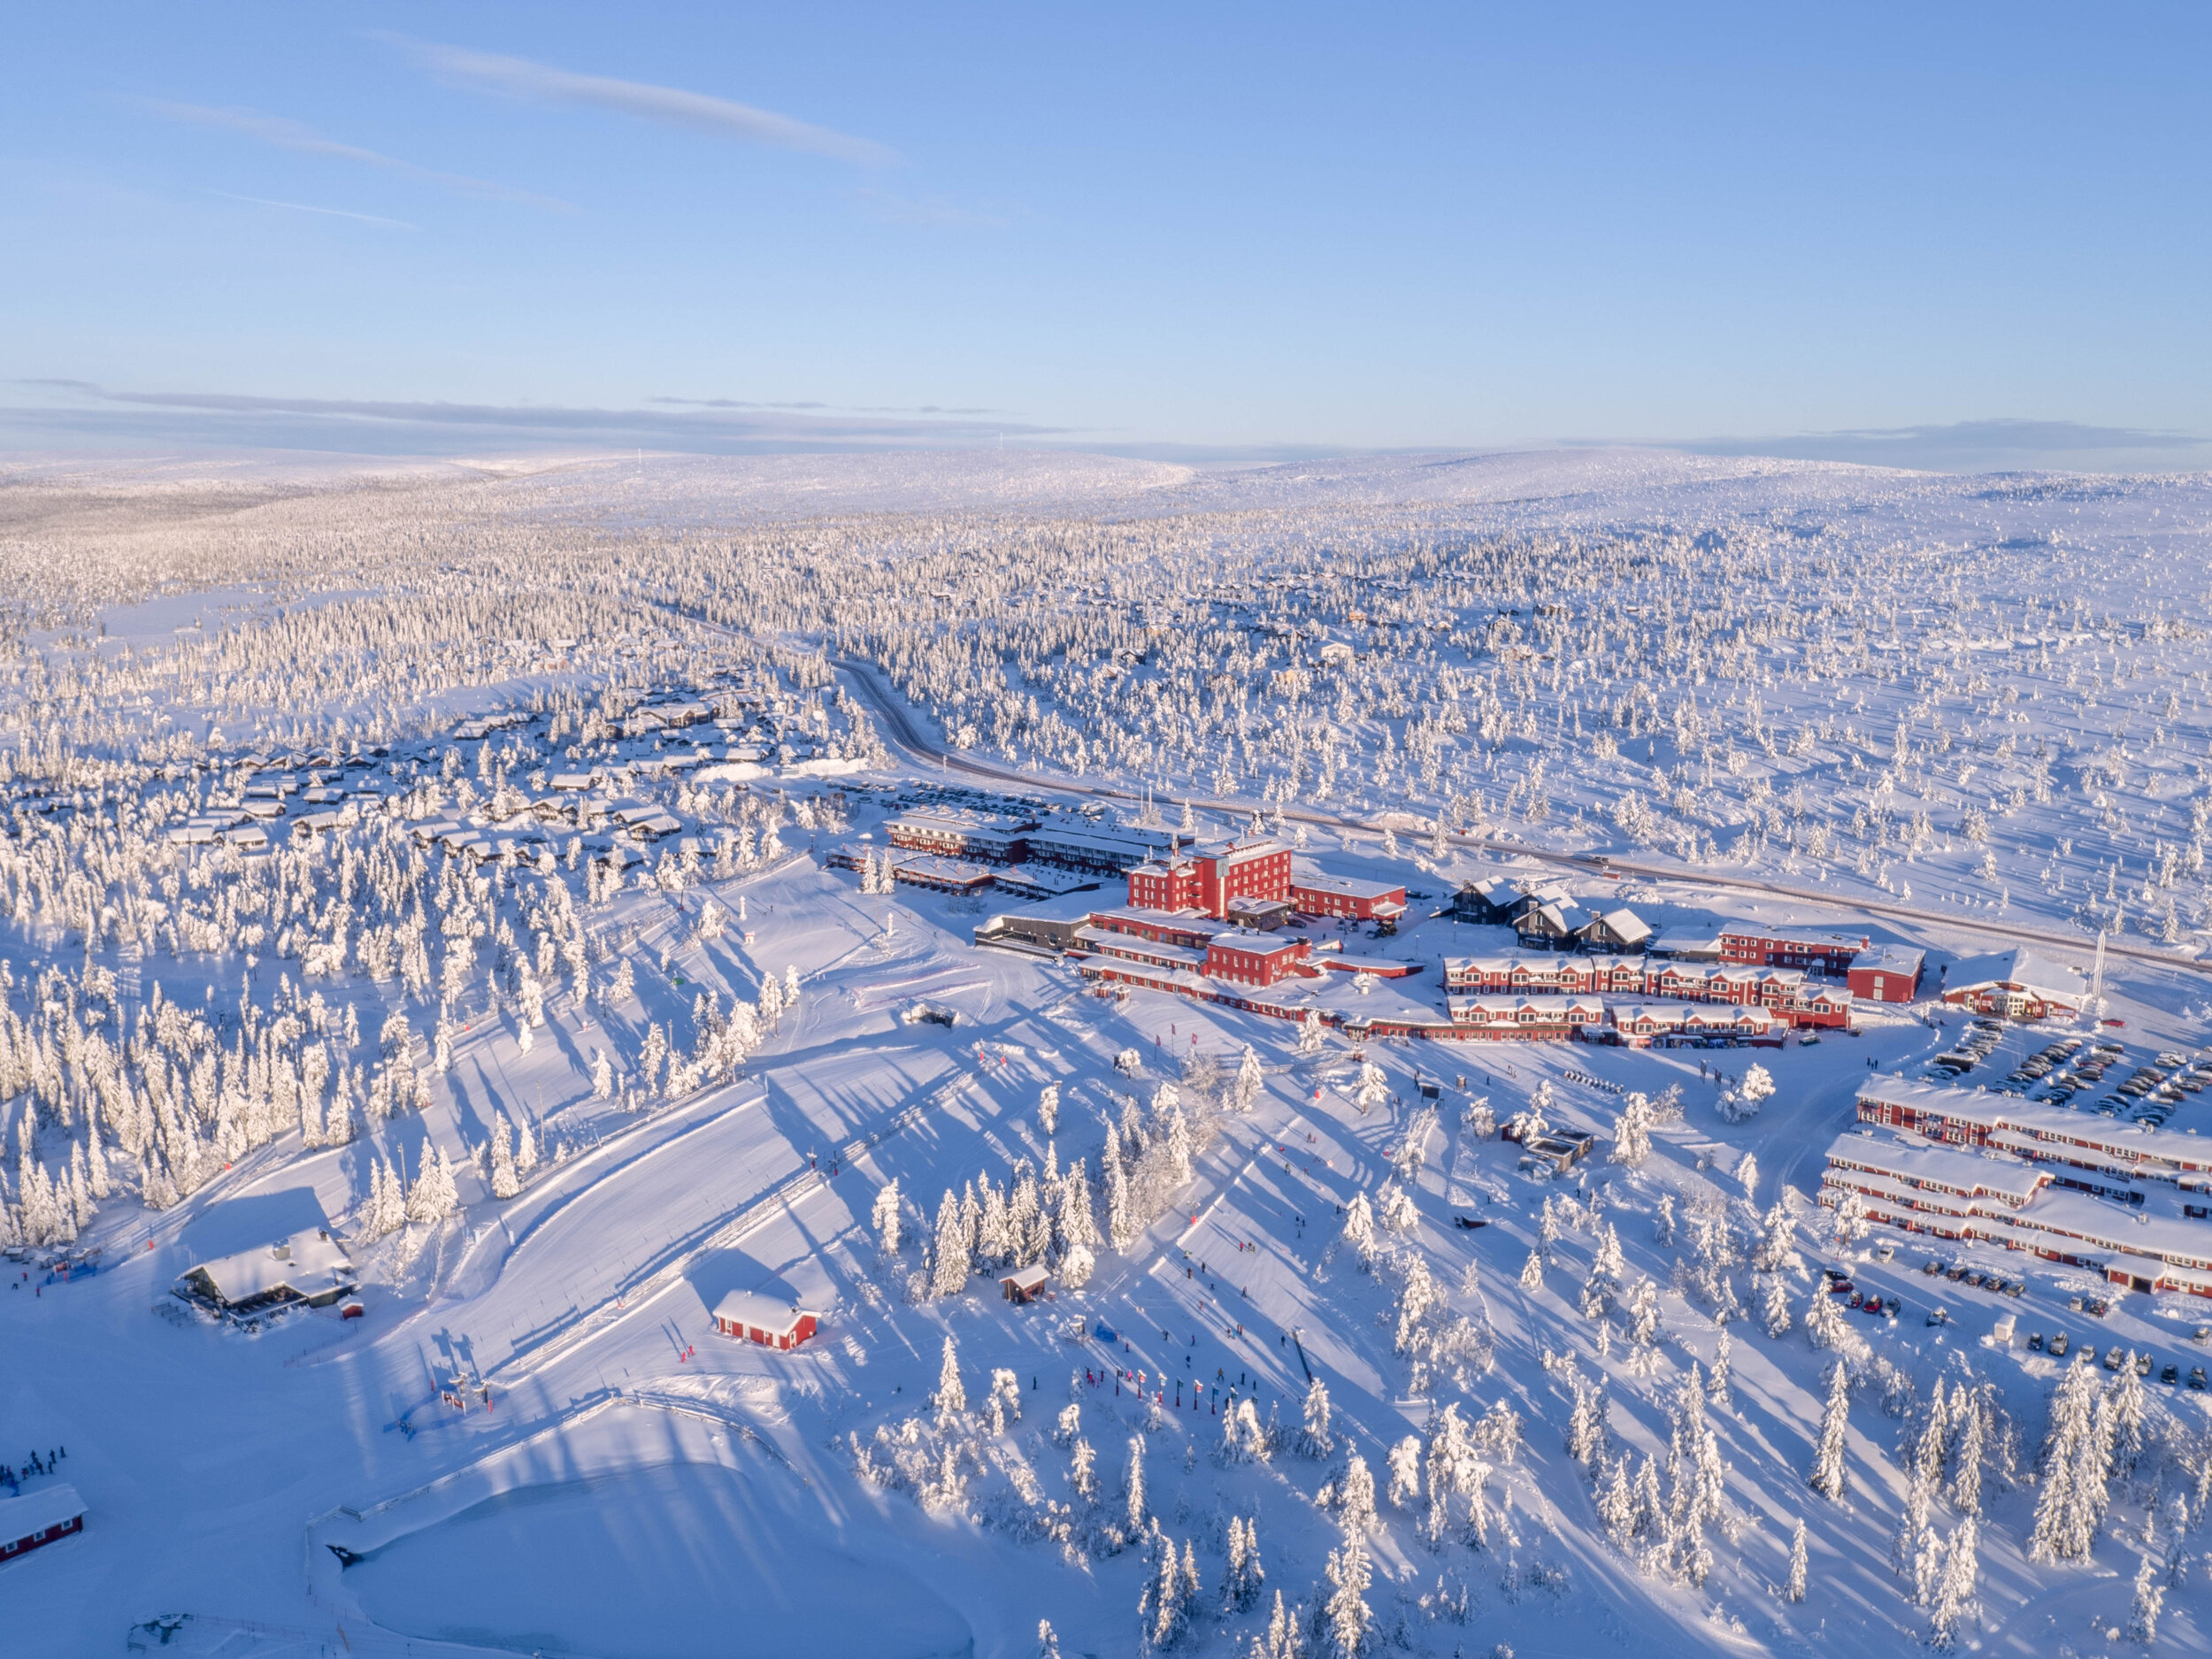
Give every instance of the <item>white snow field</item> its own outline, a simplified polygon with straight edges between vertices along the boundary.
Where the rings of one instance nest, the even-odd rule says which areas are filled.
[[[1208,471],[1077,456],[576,459],[443,466],[28,460],[0,468],[0,1495],[76,1489],[84,1532],[0,1559],[0,1654],[291,1655],[1479,1655],[2202,1653],[2212,1635],[2203,1532],[2212,1485],[2211,1300],[2001,1245],[1896,1231],[1816,1200],[1865,1082],[1971,1060],[1963,1081],[2046,1098],[2065,1077],[2087,1127],[2208,1138],[2205,830],[2212,819],[2210,480],[1938,476],[1611,451],[1393,457]],[[1306,919],[1281,933],[1417,969],[1404,979],[1325,975],[1317,1026],[1087,977],[1077,959],[975,942],[989,917],[1025,908],[983,867],[919,859],[879,880],[893,819],[927,805],[1102,833],[1277,835],[1322,870],[1406,889],[1396,931]],[[1928,953],[1916,1002],[1855,1005],[1851,1029],[1755,1049],[1358,1038],[1359,1018],[1445,1022],[1443,959],[1512,951],[1510,931],[1454,918],[1453,895],[1503,868],[1639,911],[1667,947],[1740,920],[1852,932]],[[326,1229],[351,1266],[327,1305],[231,1306],[175,1294],[189,1269]],[[1936,988],[1969,958],[2024,944],[2090,985],[2078,1011],[1973,1033]],[[2206,1194],[2120,1177],[2099,1225],[2212,1245]],[[741,1291],[818,1322],[788,1351],[721,1333],[714,1310]],[[1530,1112],[1596,1141],[1562,1173],[1499,1134]],[[1036,1264],[1045,1294],[1007,1301],[1000,1276]],[[1121,905],[1117,872],[1068,898]]]

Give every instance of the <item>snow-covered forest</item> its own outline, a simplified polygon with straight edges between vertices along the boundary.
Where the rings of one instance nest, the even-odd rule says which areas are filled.
[[[56,1651],[178,1608],[248,1655],[416,1637],[527,1652],[678,1652],[723,1616],[663,1578],[673,1635],[634,1641],[542,1571],[543,1618],[426,1566],[407,1540],[487,1524],[552,1435],[580,1480],[680,1464],[710,1486],[618,1495],[780,1537],[792,1586],[843,1551],[881,1570],[878,1653],[1500,1654],[2190,1647],[2211,1629],[2200,1544],[2212,1488],[2212,1417],[2185,1378],[2212,1307],[2039,1268],[2017,1304],[1962,1284],[2003,1264],[1814,1203],[1856,1081],[1947,1045],[1926,1006],[1763,1058],[1473,1044],[1353,1045],[1337,1033],[1079,982],[1064,965],[975,946],[976,901],[854,879],[827,855],[951,780],[896,747],[879,698],[946,748],[1029,775],[1029,810],[1070,812],[1110,788],[1122,817],[1211,833],[1262,825],[1438,901],[1484,866],[1445,832],[1664,861],[1694,910],[1701,876],[1763,875],[1922,912],[1917,944],[1969,950],[1989,919],[2199,953],[2212,926],[2212,481],[1917,474],[1606,453],[1363,461],[1215,472],[1056,456],[585,462],[473,470],[19,465],[0,473],[0,1243],[18,1265],[6,1346],[49,1369],[5,1425],[58,1448],[140,1559],[128,1606],[40,1605]],[[175,1312],[178,1274],[303,1226],[343,1240],[366,1306],[238,1327]],[[312,1472],[282,1503],[203,1469],[239,1514],[201,1579],[163,1514],[189,1486],[134,1473],[130,1440],[212,1425]],[[2112,970],[2129,1045],[2202,1047],[2195,979],[2140,962]],[[713,1310],[734,1289],[817,1310],[823,1333],[791,1354],[729,1340]],[[1529,1170],[1512,1144],[1568,1123],[1600,1148],[1567,1174]],[[1427,906],[1396,947],[1429,972],[1457,932]],[[761,1629],[840,1653],[794,1596]],[[1049,1298],[1004,1300],[1002,1276],[1042,1267]]]

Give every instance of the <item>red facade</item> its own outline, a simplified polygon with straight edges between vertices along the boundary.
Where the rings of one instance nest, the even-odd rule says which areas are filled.
[[[30,1550],[73,1534],[81,1533],[83,1529],[83,1517],[79,1515],[65,1521],[58,1522],[22,1538],[0,1541],[0,1560],[11,1560]]]
[[[1133,907],[1165,910],[1198,910],[1219,919],[1226,918],[1229,902],[1239,897],[1276,902],[1290,897],[1292,853],[1271,840],[1221,843],[1177,853],[1165,863],[1141,865],[1129,872],[1129,902]]]
[[[812,1313],[800,1313],[789,1330],[772,1331],[761,1326],[745,1325],[734,1320],[718,1317],[716,1323],[720,1334],[787,1351],[794,1348],[816,1333],[818,1325]]]

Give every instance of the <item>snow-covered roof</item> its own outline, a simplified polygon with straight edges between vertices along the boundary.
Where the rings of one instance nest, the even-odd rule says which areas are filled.
[[[1848,964],[1852,972],[1868,971],[1904,975],[1917,975],[1924,961],[1925,951],[1911,947],[1892,944],[1870,947],[1858,953]]]
[[[1991,1194],[2016,1206],[2024,1203],[2050,1181],[2049,1173],[2011,1158],[2001,1158],[1932,1146],[1914,1146],[1859,1133],[1839,1135],[1827,1153],[1828,1165],[1872,1171],[1886,1175],[1902,1185],[1970,1196]]]
[[[1986,1091],[1921,1083],[1893,1076],[1875,1076],[1860,1084],[1856,1096],[1863,1118],[1870,1110],[1895,1106],[1913,1118],[1933,1117],[1994,1134],[2015,1130],[2019,1148],[2038,1156],[2083,1164],[2170,1178],[2178,1173],[2212,1171],[2212,1139],[2118,1122],[2092,1114]]]
[[[218,1298],[233,1307],[280,1288],[288,1288],[302,1297],[312,1297],[334,1289],[351,1288],[357,1281],[349,1255],[325,1229],[307,1228],[275,1243],[197,1264],[182,1277],[204,1276]]]
[[[1647,939],[1653,935],[1653,928],[1632,910],[1624,906],[1601,912],[1598,918],[1617,939],[1626,944],[1633,944]]]
[[[716,1303],[712,1315],[718,1321],[745,1329],[759,1329],[772,1336],[787,1335],[795,1331],[806,1311],[789,1301],[752,1291],[733,1290]]]
[[[85,1504],[73,1486],[60,1484],[0,1501],[0,1541],[12,1544],[74,1520],[85,1513]]]
[[[2070,1002],[2078,1000],[2085,995],[2086,986],[2081,976],[2024,947],[2016,949],[1966,958],[1955,964],[1946,982],[1947,995],[1993,986],[2022,989]]]
[[[1047,1269],[1039,1263],[1019,1268],[1002,1275],[999,1281],[1002,1286],[1010,1284],[1025,1292],[1033,1292],[1045,1285],[1048,1277]]]
[[[1351,898],[1374,900],[1403,897],[1404,883],[1372,880],[1320,872],[1294,875],[1293,888],[1334,894]]]

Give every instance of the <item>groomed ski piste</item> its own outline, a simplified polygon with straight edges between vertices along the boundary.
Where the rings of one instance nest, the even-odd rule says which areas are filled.
[[[2212,754],[2193,708],[2136,688],[2124,653],[2160,651],[2200,695],[2201,573],[2167,566],[2100,649],[2150,732],[2111,727],[2080,803],[1975,795],[1998,833],[1939,819],[1850,864],[1759,815],[1763,772],[1867,758],[1705,754],[1694,720],[1675,721],[1686,826],[1739,803],[1751,832],[1731,859],[1703,833],[1648,841],[1602,813],[1458,816],[1386,797],[1404,763],[1325,802],[1199,772],[1024,769],[930,706],[829,660],[862,646],[646,597],[588,601],[518,650],[509,562],[436,620],[498,638],[465,664],[402,617],[365,661],[384,709],[322,669],[322,716],[233,633],[303,627],[304,555],[270,551],[270,570],[69,599],[19,646],[7,892],[11,1291],[0,1304],[0,1457],[26,1496],[71,1485],[85,1530],[0,1564],[0,1647],[20,1653],[772,1655],[1827,1653],[2201,1651],[2208,1637],[2200,1527],[2212,1491],[2209,1301],[1984,1244],[1899,1232],[1814,1201],[1869,1077],[1924,1078],[1971,1033],[1934,994],[1944,968],[2022,941],[2093,981],[2079,1014],[2008,1023],[1962,1082],[1995,1084],[2063,1038],[2121,1044],[2120,1071],[2207,1050],[2192,803]],[[1442,959],[1513,949],[1512,933],[1448,913],[1462,886],[1509,869],[1636,907],[1667,939],[1740,918],[1857,933],[1929,953],[1917,1001],[1855,1007],[1852,1029],[1762,1049],[1373,1040],[1086,978],[1071,961],[976,944],[989,902],[827,866],[905,805],[1014,800],[1077,823],[1281,833],[1325,870],[1407,887],[1405,925],[1302,929],[1422,970],[1354,995],[1442,1012]],[[828,471],[841,537],[874,511],[1198,513],[1207,539],[1269,533],[1240,515],[1399,511],[1394,465],[1312,490],[1292,477],[969,459]],[[1522,520],[1623,524],[1657,510],[1694,541],[1702,499],[1786,488],[1874,517],[1935,484],[1853,471],[1604,456],[1502,465],[1492,494]],[[730,491],[668,462],[660,494],[550,471],[457,532],[589,518],[592,538],[784,522],[823,480],[780,461]],[[187,1271],[326,1231],[350,1258],[354,1283],[326,1306],[220,1312],[173,1294]],[[1555,765],[1555,802],[1604,787],[1604,767],[1502,728],[1479,764]],[[735,1292],[816,1317],[789,1350],[717,1328]],[[1563,1172],[1501,1135],[1535,1115],[1596,1139]],[[2195,546],[2206,487],[2160,484],[2160,535]],[[1795,686],[1808,731],[1894,678]],[[101,672],[167,685],[161,710],[88,695]],[[2179,1091],[2162,1133],[2212,1134],[2201,1094]],[[2180,1222],[2186,1194],[2147,1182],[2143,1210]],[[1337,747],[1371,767],[1382,751],[1348,721]],[[1042,1294],[1010,1301],[1001,1278],[1036,1263]],[[2139,498],[2098,481],[2052,511]],[[1984,879],[1985,852],[2047,879]],[[1552,862],[1601,850],[1638,873]]]

